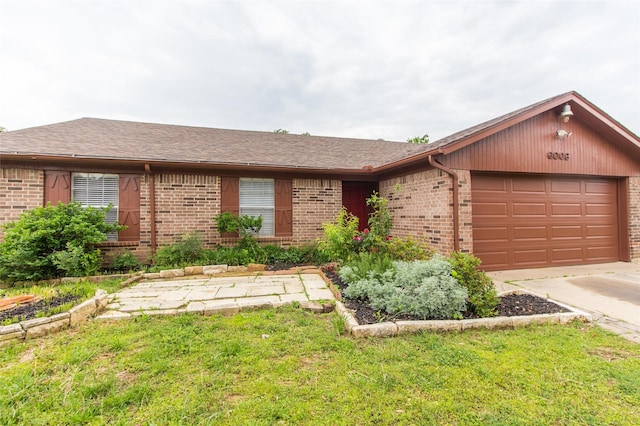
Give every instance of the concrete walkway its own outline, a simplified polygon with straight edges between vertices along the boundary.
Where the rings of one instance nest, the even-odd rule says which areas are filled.
[[[280,306],[294,302],[305,304],[316,301],[331,301],[336,300],[327,284],[318,274],[300,274],[211,277],[183,278],[179,279],[146,281],[116,293],[107,308],[97,319],[120,319],[143,314],[151,315],[174,314],[190,312],[208,315],[218,314],[227,315],[236,313],[243,309]]]
[[[490,272],[488,275],[492,277],[499,292],[508,290],[521,289],[568,304],[591,314],[595,322],[604,328],[614,332],[632,341],[640,343],[640,262],[617,262],[611,263],[590,265]]]

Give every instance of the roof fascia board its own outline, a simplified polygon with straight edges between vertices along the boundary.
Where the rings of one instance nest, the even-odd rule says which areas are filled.
[[[447,146],[443,147],[439,150],[442,154],[446,155],[463,148],[485,138],[531,118],[565,103],[575,99],[573,91],[563,96],[556,98],[548,102],[509,118],[496,124],[464,138]]]

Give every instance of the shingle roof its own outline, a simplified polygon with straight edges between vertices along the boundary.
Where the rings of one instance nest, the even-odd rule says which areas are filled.
[[[0,154],[46,155],[81,158],[131,160],[187,163],[240,164],[255,166],[318,169],[344,169],[357,170],[372,166],[373,168],[409,157],[426,150],[426,146],[399,142],[272,133],[144,123],[90,118],[82,118],[77,120],[14,131],[0,134]]]
[[[455,133],[433,142],[428,145],[430,149],[435,150],[444,148],[470,136],[481,132],[518,116],[534,110],[540,106],[553,103],[555,100],[564,98],[569,95],[574,94],[574,92],[568,92],[563,94],[555,96],[533,104],[508,113]]]

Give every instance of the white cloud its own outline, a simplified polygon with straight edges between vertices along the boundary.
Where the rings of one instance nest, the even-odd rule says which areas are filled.
[[[0,70],[0,126],[15,129],[88,116],[228,128],[267,130],[284,127],[292,132],[401,140],[427,132],[435,139],[562,92],[577,90],[636,133],[640,133],[640,3],[619,1],[525,2],[251,2],[139,2],[46,2],[2,1],[3,24],[0,28],[2,63]]]

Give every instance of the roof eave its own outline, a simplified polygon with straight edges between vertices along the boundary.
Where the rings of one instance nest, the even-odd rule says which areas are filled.
[[[73,156],[26,154],[4,153],[0,152],[0,162],[13,162],[56,163],[63,162],[69,164],[101,164],[115,167],[119,166],[134,167],[138,166],[142,171],[147,164],[152,170],[161,169],[186,169],[202,171],[207,169],[228,170],[250,170],[258,172],[294,173],[329,175],[351,175],[355,176],[372,175],[374,169],[370,167],[359,169],[331,168],[274,165],[251,163],[229,163],[200,161],[196,162],[137,159],[107,158],[101,157]]]

